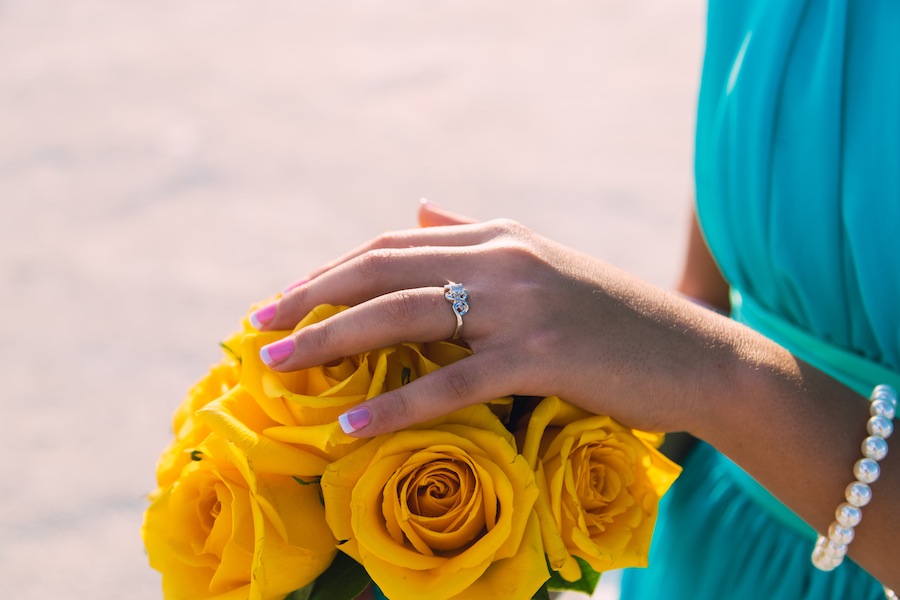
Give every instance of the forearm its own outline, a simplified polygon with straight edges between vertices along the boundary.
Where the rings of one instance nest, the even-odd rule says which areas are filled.
[[[682,273],[675,289],[680,294],[706,308],[725,314],[730,312],[729,287],[708,249],[699,224],[696,212],[692,210]],[[685,432],[678,431],[667,434],[660,450],[672,460],[681,464],[696,442],[696,438]]]
[[[703,369],[703,403],[707,408],[704,419],[696,424],[692,433],[707,441],[735,461],[817,531],[825,532],[834,518],[835,509],[843,500],[844,489],[853,480],[852,467],[861,456],[860,444],[867,435],[868,401],[829,377],[795,358],[776,344],[736,323],[722,321],[719,325],[722,338]],[[864,519],[856,529],[856,539],[850,546],[850,556],[886,585],[900,587],[900,555],[895,542],[900,538],[900,500],[900,464],[895,453],[881,462],[882,476],[872,485],[873,501],[863,509]]]

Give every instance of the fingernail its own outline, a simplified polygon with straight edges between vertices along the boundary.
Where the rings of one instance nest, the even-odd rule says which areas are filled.
[[[277,303],[272,303],[253,312],[250,316],[250,321],[254,328],[260,330],[274,318],[277,308]]]
[[[354,433],[367,426],[371,421],[371,413],[368,407],[363,406],[359,406],[339,416],[338,420],[342,430],[347,434]]]
[[[282,362],[290,356],[294,351],[294,341],[292,337],[288,337],[276,342],[262,347],[260,351],[260,358],[268,367]]]
[[[307,278],[303,278],[297,280],[290,284],[284,289],[284,293],[288,292],[308,282],[310,280]]]

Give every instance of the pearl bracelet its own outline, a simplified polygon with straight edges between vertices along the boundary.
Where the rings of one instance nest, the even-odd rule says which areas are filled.
[[[862,517],[861,508],[872,500],[872,492],[869,485],[877,480],[880,475],[879,461],[887,455],[888,449],[887,439],[893,433],[893,420],[896,414],[897,404],[897,393],[890,385],[878,385],[873,391],[870,397],[870,418],[867,424],[868,435],[861,445],[863,457],[855,463],[853,470],[856,480],[849,484],[845,491],[846,502],[839,505],[836,511],[836,520],[830,525],[827,536],[819,535],[812,556],[813,565],[821,571],[831,571],[841,564],[855,535],[854,527],[858,525]]]

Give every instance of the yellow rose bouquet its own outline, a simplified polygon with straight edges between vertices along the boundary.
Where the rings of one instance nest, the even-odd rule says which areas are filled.
[[[225,358],[191,389],[173,417],[174,440],[161,457],[142,532],[151,566],[161,572],[165,599],[352,600],[370,587],[390,600],[488,598],[523,600],[549,597],[549,590],[571,589],[591,594],[603,570],[645,565],[659,500],[680,471],[655,449],[659,437],[627,428],[608,418],[590,414],[553,396],[542,400],[502,398],[397,432],[360,440],[344,434],[337,422],[338,416],[354,406],[467,356],[471,351],[454,342],[400,344],[287,374],[268,369],[259,358],[260,347],[289,335],[291,331],[257,332],[245,319],[241,331],[222,343]],[[320,305],[297,325],[298,329],[330,317],[342,308]]]

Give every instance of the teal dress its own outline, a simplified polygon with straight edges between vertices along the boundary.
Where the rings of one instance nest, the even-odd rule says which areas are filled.
[[[782,344],[799,357],[866,395],[879,383],[900,384],[900,4],[894,0],[710,0],[707,45],[699,103],[696,148],[697,209],[706,239],[733,291],[734,317]],[[816,571],[809,560],[816,533],[735,465],[708,445],[700,444],[688,457],[683,474],[663,502],[648,569],[627,571],[623,579],[622,598],[729,599],[884,599],[882,587],[849,559],[831,574]]]

